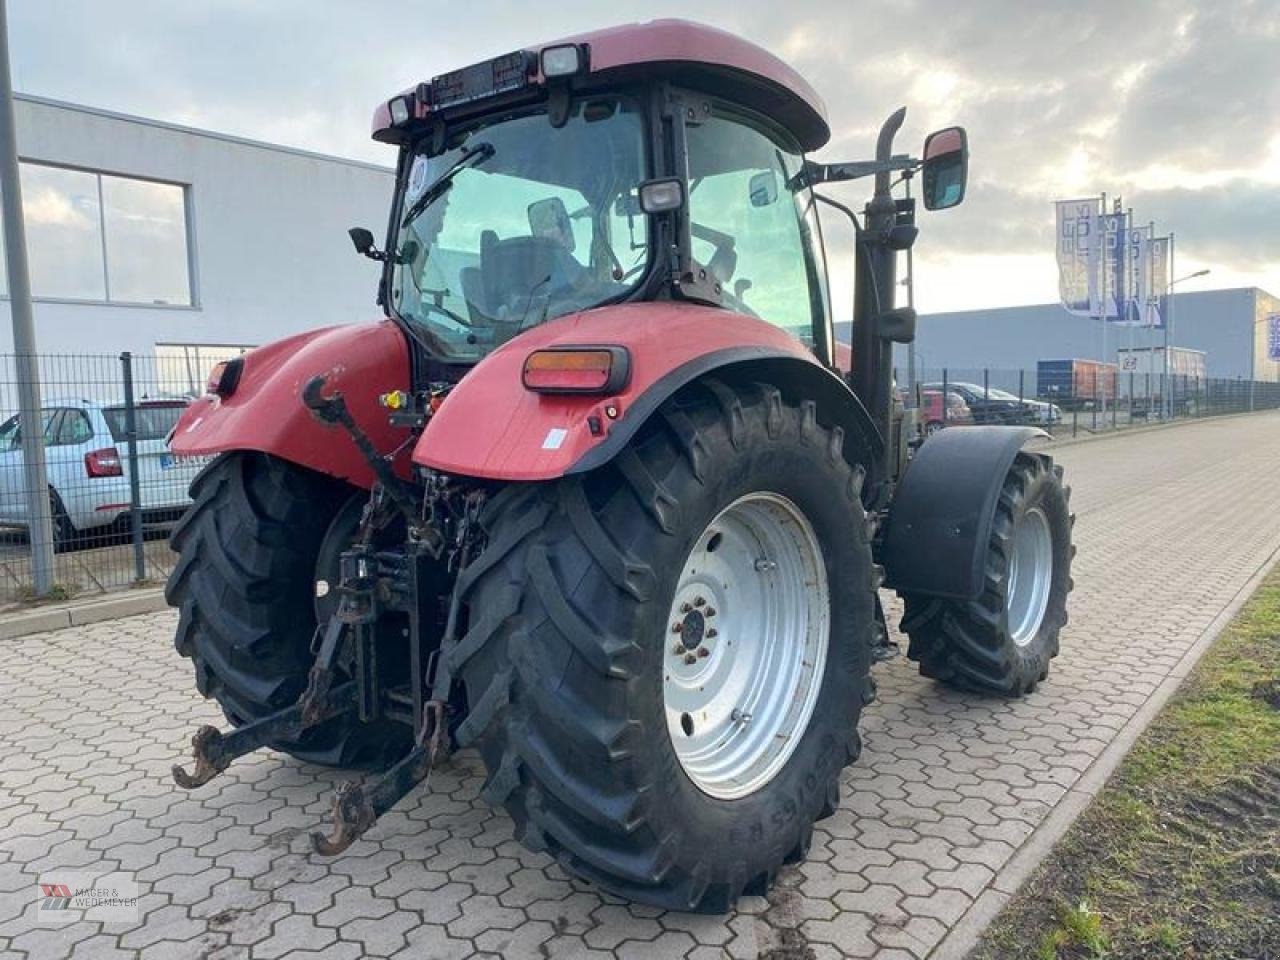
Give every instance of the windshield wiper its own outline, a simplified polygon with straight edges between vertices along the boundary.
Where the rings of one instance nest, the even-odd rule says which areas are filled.
[[[453,165],[436,179],[408,209],[401,223],[401,229],[406,228],[448,189],[453,179],[465,168],[485,161],[492,157],[496,151],[491,143],[482,142],[464,151]]]

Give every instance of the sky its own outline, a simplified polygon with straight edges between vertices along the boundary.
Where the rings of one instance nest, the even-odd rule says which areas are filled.
[[[957,122],[970,133],[970,184],[965,204],[951,211],[920,214],[915,259],[917,307],[926,312],[1049,302],[1057,298],[1052,199],[1098,195],[1123,198],[1138,222],[1155,221],[1157,233],[1176,232],[1176,276],[1207,268],[1211,273],[1178,289],[1258,286],[1280,295],[1280,0],[825,0],[709,0],[695,4],[567,1],[562,3],[291,0],[163,0],[8,0],[13,80],[17,91],[390,165],[394,154],[368,138],[371,110],[392,94],[449,69],[582,30],[666,15],[697,19],[742,35],[789,61],[820,91],[828,106],[833,139],[814,159],[829,161],[869,158],[880,122],[897,106],[909,107],[898,147],[917,153],[927,131]],[[845,233],[829,229],[834,297],[845,296],[851,283]],[[866,192],[860,183],[831,188],[845,202],[859,202]]]

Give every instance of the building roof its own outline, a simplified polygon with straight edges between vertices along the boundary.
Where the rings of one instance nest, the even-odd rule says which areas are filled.
[[[335,155],[288,146],[130,114],[34,95],[14,92],[15,101],[94,116],[127,123],[269,151],[340,164],[394,175],[392,167]]]

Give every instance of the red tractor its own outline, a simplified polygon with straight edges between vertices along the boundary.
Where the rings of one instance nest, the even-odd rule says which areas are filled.
[[[968,146],[960,127],[931,134],[919,159],[891,151],[904,111],[886,121],[873,160],[822,164],[806,158],[830,138],[821,98],[796,72],[766,52],[727,33],[686,22],[662,21],[609,29],[510,54],[425,81],[376,109],[372,137],[398,148],[396,186],[382,250],[367,229],[350,231],[358,251],[383,263],[378,298],[386,319],[297,335],[218,366],[174,432],[175,453],[218,456],[192,485],[194,503],[171,537],[180,556],[166,595],[181,612],[175,647],[194,662],[198,691],[219,702],[232,727],[196,733],[194,770],[174,769],[181,786],[198,787],[246,752],[266,745],[309,761],[379,771],[337,792],[332,833],[312,835],[320,853],[340,852],[425,777],[443,750],[476,747],[489,773],[484,795],[507,810],[523,843],[616,894],[679,910],[726,911],[743,892],[764,893],[783,864],[805,858],[814,822],[838,808],[842,768],[859,758],[858,718],[874,692],[870,666],[893,652],[877,592],[883,584],[904,597],[911,656],[926,676],[977,691],[1020,696],[1045,677],[1065,620],[1072,547],[1067,492],[1049,456],[1025,448],[1038,429],[985,427],[943,431],[920,444],[911,412],[895,401],[891,346],[914,338],[915,313],[893,306],[896,257],[915,241],[914,200],[893,197],[891,178],[918,175],[925,209],[952,207],[964,198]],[[853,344],[841,365],[834,336],[818,204],[852,220],[857,235]],[[874,176],[874,193],[861,216],[819,191],[825,184]]]

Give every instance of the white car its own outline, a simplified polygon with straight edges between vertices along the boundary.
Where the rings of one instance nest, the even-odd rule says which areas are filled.
[[[87,543],[89,532],[105,533],[118,521],[127,524],[130,507],[130,469],[126,436],[126,410],[123,404],[101,405],[79,398],[50,400],[42,410],[55,549]],[[145,522],[152,523],[175,520],[189,502],[188,486],[209,458],[176,457],[167,449],[166,438],[189,401],[181,399],[141,400],[135,406],[140,497]],[[0,425],[0,526],[27,528],[28,518],[24,463],[18,418],[16,414]]]

